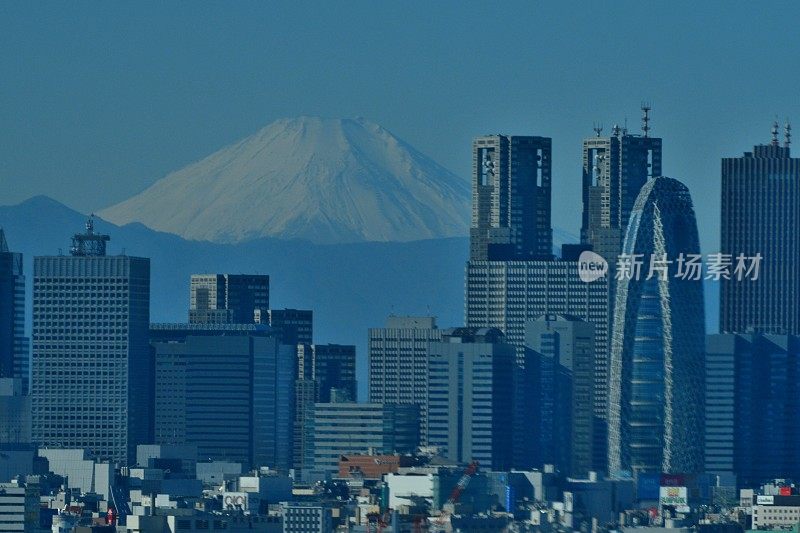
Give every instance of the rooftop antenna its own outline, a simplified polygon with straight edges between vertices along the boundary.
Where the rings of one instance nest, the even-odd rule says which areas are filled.
[[[650,103],[646,102],[642,102],[641,106],[642,116],[642,129],[644,137],[646,138],[649,136],[649,132],[651,128],[649,124],[650,119],[649,114],[652,108]]]
[[[787,117],[784,127],[784,134],[785,138],[784,147],[788,148],[790,146],[791,142],[791,125]]]
[[[620,127],[618,124],[614,124],[614,125],[612,128],[612,132],[614,136],[618,136],[620,133]]]
[[[623,135],[627,135],[628,131],[627,122],[627,115],[624,120],[624,126],[622,130]]]
[[[601,123],[594,123],[593,126],[593,131],[595,132],[596,136],[596,137],[600,137],[603,130],[603,124]]]
[[[777,119],[773,122],[771,133],[772,134],[772,138],[771,145],[773,146],[777,146],[779,145],[778,138],[779,127]]]

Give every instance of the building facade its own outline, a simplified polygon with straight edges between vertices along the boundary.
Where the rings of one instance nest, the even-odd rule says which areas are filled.
[[[649,114],[647,120],[643,125],[647,128],[642,135],[629,134],[627,129],[614,125],[610,137],[601,136],[601,128],[596,129],[597,136],[583,140],[583,171],[582,175],[583,209],[581,232],[581,242],[592,246],[594,251],[613,263],[622,250],[623,239],[634,204],[640,190],[649,178],[662,175],[662,139],[649,136]]]
[[[295,347],[280,345],[277,334],[265,326],[253,324],[152,324],[150,338],[155,360],[155,443],[160,444],[188,444],[197,446],[199,459],[225,460],[286,470],[292,467],[294,403]]]
[[[800,422],[797,415],[800,411],[800,336],[749,333],[709,335],[706,340],[705,425],[705,467],[707,472],[730,478],[735,476],[740,486],[756,487],[767,481],[780,478],[800,479],[800,449],[797,445],[800,434]]]
[[[313,311],[309,310],[289,309],[272,309],[262,313],[256,313],[256,323],[267,324],[279,333],[283,344],[288,345],[313,344]]]
[[[18,378],[0,378],[0,444],[9,443],[21,444],[31,442],[31,414],[30,395],[23,395],[22,380]]]
[[[192,274],[190,282],[190,300],[189,323],[254,323],[256,314],[265,313],[269,308],[269,275],[221,274]]]
[[[23,394],[27,394],[29,389],[30,356],[29,351],[29,339],[24,335],[25,317],[25,280],[22,254],[10,251],[3,229],[0,227],[0,378],[20,378]]]
[[[466,327],[487,327],[499,329],[505,333],[506,342],[516,347],[518,362],[525,364],[525,322],[547,314],[563,314],[575,316],[595,326],[594,375],[594,424],[593,437],[594,469],[605,470],[607,451],[606,443],[609,313],[609,280],[605,276],[589,283],[580,280],[578,261],[469,261],[466,267]],[[515,465],[521,468],[531,467],[533,458],[525,454],[526,443],[521,441],[516,443]],[[519,427],[518,435],[523,435],[534,413],[518,408],[521,419],[514,424]]]
[[[419,406],[422,427],[427,422],[426,411],[428,368],[428,343],[440,340],[442,333],[438,328],[434,317],[411,317],[389,316],[384,328],[373,328],[369,329],[368,355],[369,402],[380,403],[413,404]],[[422,435],[423,443],[426,436]]]
[[[609,471],[613,474],[621,471],[683,473],[697,473],[703,470],[703,411],[704,341],[705,331],[702,280],[679,276],[680,255],[699,254],[699,243],[693,205],[688,189],[679,181],[659,176],[647,182],[640,192],[633,209],[622,252],[631,258],[638,254],[647,265],[640,273],[633,268],[617,282],[611,356],[609,412]],[[663,261],[665,270],[652,271],[653,258]]]
[[[444,330],[441,341],[430,343],[428,358],[428,381],[427,422],[423,430],[427,445],[437,447],[441,456],[460,463],[478,462],[495,470],[508,470],[512,465],[513,443],[509,436],[513,429],[513,413],[514,401],[513,380],[516,357],[515,347],[505,343],[501,330],[487,328],[457,328]]]
[[[152,368],[148,340],[150,289],[150,259],[122,255],[106,256],[107,236],[94,233],[91,218],[85,234],[74,235],[71,255],[38,257],[34,258],[32,392],[31,402],[33,440],[40,445],[88,449],[99,457],[124,464],[135,459],[136,445],[151,439],[151,382]]]
[[[347,403],[316,403],[306,420],[306,446],[303,476],[307,471],[325,474],[337,474],[339,469],[339,460],[342,455],[375,453],[382,454],[409,454],[414,452],[419,445],[419,407],[411,404],[406,405],[345,402]]]
[[[531,443],[534,466],[541,468],[546,464],[553,464],[563,473],[574,477],[587,475],[593,468],[594,394],[595,326],[575,316],[549,314],[527,322],[525,332],[525,345],[528,350],[525,368],[528,375],[527,382],[532,390],[526,396],[530,405],[535,406],[535,416],[530,427],[532,433],[525,438]]]
[[[315,345],[299,344],[297,348],[297,377],[295,383],[294,444],[294,467],[302,470],[305,457],[306,435],[304,430],[306,417],[315,403],[327,403],[344,401],[351,402],[356,401],[357,390],[356,377],[356,357],[355,346],[330,344],[326,345]]]
[[[545,137],[523,136],[489,135],[476,138],[473,142],[472,219],[470,234],[470,260],[548,259],[552,257],[551,201],[551,139]]]
[[[782,334],[800,334],[800,260],[800,234],[795,229],[800,226],[800,158],[790,158],[788,129],[784,147],[778,144],[776,123],[773,127],[773,140],[771,144],[756,146],[741,157],[722,159],[721,234],[721,251],[731,262],[731,273],[736,269],[738,256],[753,257],[760,253],[761,261],[757,279],[739,280],[736,275],[721,280],[720,332],[743,333],[754,327],[758,331]]]

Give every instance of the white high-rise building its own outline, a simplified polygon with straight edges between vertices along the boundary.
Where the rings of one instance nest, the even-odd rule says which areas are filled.
[[[150,352],[148,340],[150,290],[150,262],[145,258],[105,255],[108,236],[96,234],[90,218],[85,234],[74,235],[71,255],[35,257],[34,264],[33,304],[33,344],[31,401],[33,441],[43,446],[87,449],[100,458],[122,463],[135,460],[136,444],[149,442],[151,431],[150,402],[152,397]]]

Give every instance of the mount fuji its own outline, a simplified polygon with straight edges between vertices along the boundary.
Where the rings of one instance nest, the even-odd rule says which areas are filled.
[[[104,219],[120,225],[137,221],[155,230],[176,234],[188,239],[232,244],[265,237],[304,240],[317,244],[349,243],[370,241],[397,242],[464,236],[468,233],[470,210],[470,191],[468,183],[377,124],[364,119],[328,119],[301,117],[277,120],[256,133],[197,162],[166,176],[139,194],[97,213]]]

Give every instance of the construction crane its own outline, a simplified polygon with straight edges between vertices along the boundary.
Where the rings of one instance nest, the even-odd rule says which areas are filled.
[[[472,461],[465,469],[460,479],[451,492],[447,502],[442,506],[442,510],[435,523],[439,531],[444,529],[447,516],[451,513],[450,509],[458,502],[463,492],[467,487],[472,477],[477,472],[479,464],[477,461]]]

